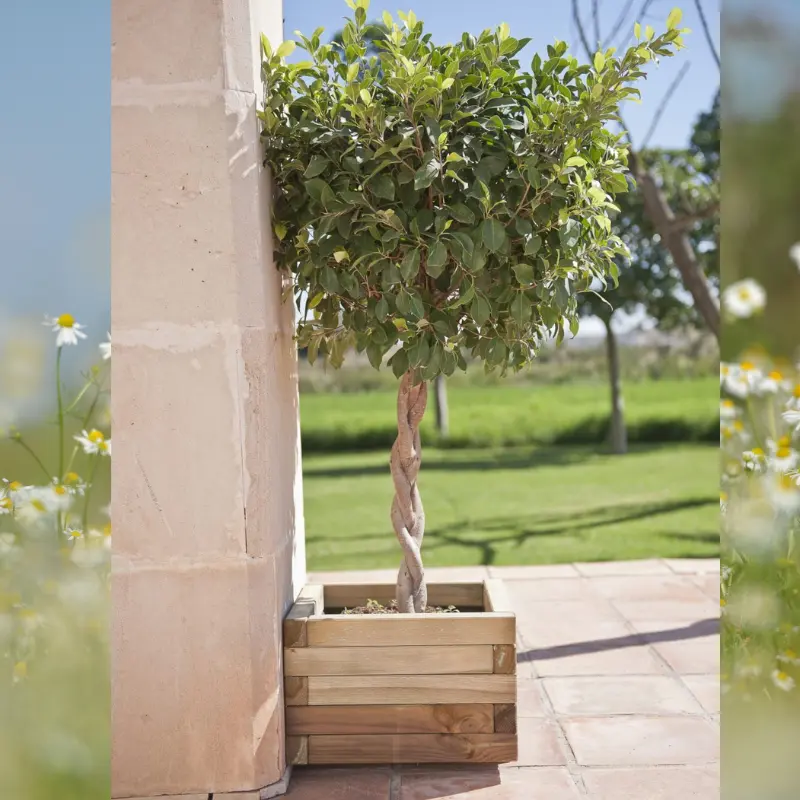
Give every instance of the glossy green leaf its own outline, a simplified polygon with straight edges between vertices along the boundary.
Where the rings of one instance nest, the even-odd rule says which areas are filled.
[[[482,224],[481,229],[481,236],[485,245],[490,252],[497,252],[502,248],[506,241],[507,237],[505,229],[501,222],[493,218],[484,220]]]

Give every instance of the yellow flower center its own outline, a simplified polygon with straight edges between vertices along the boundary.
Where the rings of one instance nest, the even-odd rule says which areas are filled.
[[[727,605],[725,598],[721,598],[720,601],[720,606],[723,607]]]
[[[796,398],[800,398],[800,384],[796,384],[793,390],[793,396]]]
[[[782,436],[778,441],[778,446],[781,448],[785,448],[790,447],[791,443],[791,439],[787,436]]]
[[[25,678],[27,675],[27,664],[24,662],[17,662],[14,666],[13,673],[16,678]]]
[[[776,381],[784,380],[783,379],[783,375],[778,371],[771,371],[768,375],[768,377]]]
[[[754,369],[754,364],[749,361],[745,361],[741,363],[740,368],[743,371],[750,371]]]
[[[38,499],[36,499],[31,502],[32,507],[41,512],[46,512],[46,508],[43,502]]]
[[[741,300],[747,300],[751,297],[751,293],[749,289],[745,287],[740,287],[738,291],[738,295]]]
[[[729,374],[730,370],[729,366],[726,363],[725,365],[721,365],[720,368],[721,375],[726,376]]]
[[[734,407],[734,405],[733,401],[729,400],[723,400],[721,403],[722,407],[729,409]]]
[[[88,435],[88,439],[93,443],[99,445],[104,444],[104,436],[99,430],[93,429]]]
[[[76,484],[79,482],[80,478],[78,474],[74,472],[68,472],[63,479],[66,484]]]
[[[796,488],[796,486],[791,476],[784,474],[780,476],[779,484],[781,489],[786,490],[792,490]]]
[[[752,454],[757,457],[763,457],[764,453],[763,449],[759,447],[755,447],[752,451]]]
[[[8,487],[9,491],[17,491],[21,489],[22,488],[22,484],[18,481],[12,481],[12,482],[8,484]]]
[[[62,496],[66,494],[67,492],[66,488],[62,485],[54,485],[53,489],[55,493]]]
[[[733,428],[737,431],[741,431],[745,428],[744,427],[743,423],[739,420],[738,420],[733,423]]]
[[[791,453],[791,449],[788,447],[781,447],[777,449],[776,454],[777,457],[783,459],[790,457]]]
[[[722,433],[725,438],[730,438],[733,434],[732,428],[726,427],[722,429]]]
[[[111,524],[109,523],[103,527],[103,535],[106,536],[111,536]]]
[[[776,680],[781,681],[786,681],[788,678],[788,674],[782,671],[778,671],[776,675]]]
[[[11,499],[6,497],[0,500],[0,507],[9,510],[13,509],[13,503]]]
[[[74,317],[70,314],[61,314],[57,319],[58,325],[62,328],[72,328],[75,323]]]
[[[720,492],[720,500],[724,502],[728,500],[728,495],[727,493],[723,491],[724,492]]]
[[[786,658],[792,659],[796,659],[797,657],[796,652],[790,649],[787,649],[784,654]]]

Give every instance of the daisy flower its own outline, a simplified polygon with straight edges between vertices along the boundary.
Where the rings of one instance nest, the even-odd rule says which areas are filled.
[[[788,437],[781,437],[777,443],[770,440],[767,443],[770,453],[767,462],[770,468],[775,472],[784,473],[791,471],[797,466],[798,458],[798,453],[791,447],[791,443]]]
[[[56,318],[46,317],[43,324],[49,327],[57,334],[56,341],[56,346],[60,348],[65,345],[77,345],[80,338],[86,338],[86,335],[83,331],[84,326],[77,323],[71,314],[63,314]]]
[[[32,487],[25,493],[24,497],[17,501],[15,509],[17,519],[24,525],[33,527],[44,524],[49,523],[58,510],[58,502],[56,498],[56,493],[52,491],[51,486],[45,487]]]
[[[761,371],[757,368],[753,362],[744,361],[729,373],[724,385],[725,390],[736,397],[743,399],[747,397],[749,393],[759,385],[763,377]]]
[[[790,247],[789,252],[789,256],[795,263],[799,271],[800,269],[800,241]]]
[[[64,475],[63,485],[71,494],[83,496],[86,488],[86,483],[82,481],[79,475],[74,472],[69,472]]]
[[[64,533],[71,542],[74,542],[78,540],[83,538],[83,532],[80,530],[71,526],[67,526],[64,531]]]
[[[757,472],[761,471],[765,463],[765,453],[761,448],[756,447],[751,450],[743,451],[742,458],[745,469],[752,472]]]
[[[728,498],[728,494],[722,490],[720,493],[720,512],[725,513],[727,509]]]
[[[775,669],[771,674],[772,680],[776,687],[784,691],[791,691],[795,686],[795,682],[793,678],[783,671]]]
[[[84,453],[91,455],[98,454],[111,456],[111,439],[106,439],[100,431],[94,429],[88,433],[84,429],[81,436],[75,436],[74,439],[82,446]]]
[[[20,481],[9,481],[5,478],[1,480],[5,485],[4,490],[6,495],[14,502],[19,502],[32,487],[23,485]]]
[[[736,418],[737,414],[737,410],[736,406],[732,400],[727,399],[720,401],[720,419],[728,421]]]
[[[14,502],[8,495],[6,489],[0,489],[0,515],[10,514],[14,508]]]
[[[793,514],[800,510],[800,488],[795,480],[791,475],[783,474],[770,474],[767,479],[767,484],[766,488],[772,504],[777,511]]]
[[[789,425],[793,427],[796,432],[800,427],[800,409],[794,408],[783,412],[782,415],[783,420]]]
[[[795,665],[800,665],[800,658],[795,651],[788,649],[777,655],[777,660],[784,663]]]
[[[730,285],[722,294],[722,302],[725,309],[733,318],[742,319],[751,317],[765,308],[766,302],[766,293],[763,287],[755,280],[747,278]]]
[[[787,392],[791,391],[792,387],[791,383],[784,378],[783,374],[779,371],[773,370],[760,379],[756,388],[759,394],[775,394],[780,391]]]
[[[68,509],[72,502],[72,494],[67,486],[58,482],[58,478],[54,478],[52,484],[47,489],[51,495],[48,499],[47,504],[59,511],[64,511]]]
[[[109,360],[111,357],[111,335],[109,331],[107,334],[107,342],[104,342],[99,345],[103,360]]]

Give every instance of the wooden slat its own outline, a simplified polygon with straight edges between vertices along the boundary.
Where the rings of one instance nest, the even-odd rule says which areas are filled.
[[[396,586],[392,584],[349,584],[335,585],[327,584],[325,588],[325,606],[330,609],[353,608],[365,604],[368,599],[375,600],[387,606],[396,596]],[[468,583],[428,583],[428,605],[446,607],[452,605],[461,609],[466,608],[483,609],[484,591],[483,583],[478,582]]]
[[[322,614],[324,609],[324,589],[322,585],[309,584],[305,586],[285,618],[283,624],[284,647],[307,647],[307,629],[306,625],[308,617]]]
[[[512,734],[410,734],[406,735],[322,735],[309,737],[309,764],[462,763],[505,763],[517,760],[516,737]]]
[[[315,617],[307,621],[307,642],[309,647],[347,647],[421,645],[490,644],[515,644],[515,618],[513,614],[503,613],[459,613],[452,614],[386,615],[346,615]]]
[[[395,676],[319,676],[308,678],[308,705],[369,705],[473,703],[508,703],[516,701],[516,676],[488,674],[484,675],[420,675],[399,677]]]
[[[371,647],[303,647],[284,650],[284,663],[285,675],[296,676],[344,675],[397,675],[434,674],[469,674],[492,673],[494,669],[494,653],[492,645],[456,645],[440,646],[425,646]]]
[[[308,704],[309,696],[309,689],[308,678],[304,677],[296,677],[288,676],[284,680],[285,706],[302,706]]]
[[[485,704],[441,704],[437,705],[389,705],[339,706],[295,706],[286,708],[286,725],[288,734],[401,734],[424,733],[493,733],[496,706]]]
[[[494,731],[497,733],[517,733],[517,710],[515,704],[498,704],[494,706]]]
[[[304,765],[308,764],[308,736],[287,736],[286,741],[286,763],[292,765]]]
[[[487,612],[496,612],[513,613],[514,609],[504,581],[500,579],[486,579],[484,582],[484,607]]]
[[[499,674],[516,674],[516,649],[514,645],[493,645],[493,672]]]

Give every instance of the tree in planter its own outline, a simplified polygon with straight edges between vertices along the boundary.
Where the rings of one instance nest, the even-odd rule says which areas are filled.
[[[404,555],[396,586],[399,611],[420,613],[427,605],[421,549],[425,517],[417,483],[421,454],[419,426],[427,404],[427,381],[466,368],[465,350],[489,370],[518,370],[531,362],[544,338],[578,328],[577,295],[595,281],[617,276],[615,260],[625,246],[611,231],[614,194],[625,190],[626,148],[606,127],[623,99],[638,92],[630,84],[643,76],[643,64],[681,48],[680,12],[672,12],[665,34],[642,41],[619,56],[611,50],[596,53],[592,65],[580,65],[562,41],[548,47],[547,58],[536,55],[527,74],[514,57],[530,40],[512,38],[506,25],[477,37],[466,34],[454,45],[435,46],[413,13],[401,14],[402,27],[386,13],[387,39],[376,44],[385,51],[364,69],[367,0],[347,0],[354,13],[342,31],[343,47],[320,43],[320,34],[299,37],[310,60],[284,65],[295,44],[286,41],[275,50],[263,39],[264,108],[260,111],[265,158],[273,173],[275,254],[279,266],[294,273],[298,308],[306,309],[296,334],[312,360],[321,353],[339,367],[349,346],[365,351],[375,369],[386,361],[398,379],[398,435],[390,456],[395,490],[390,518]]]

